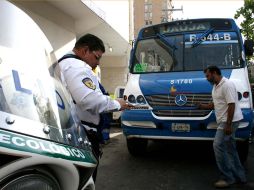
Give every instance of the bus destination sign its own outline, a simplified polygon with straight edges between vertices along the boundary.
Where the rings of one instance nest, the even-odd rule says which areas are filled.
[[[179,23],[171,24],[167,24],[160,26],[159,30],[160,34],[170,33],[185,32],[195,31],[206,30],[210,29],[210,23],[206,22],[201,23],[199,22],[197,23]]]

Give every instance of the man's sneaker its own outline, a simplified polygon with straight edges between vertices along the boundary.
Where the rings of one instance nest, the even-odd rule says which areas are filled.
[[[243,180],[245,181],[238,181],[235,183],[238,187],[238,185],[242,186],[243,185],[247,185],[248,181],[247,183],[247,180]]]
[[[217,188],[226,188],[230,186],[230,185],[227,181],[223,180],[220,180],[218,181],[213,185]]]

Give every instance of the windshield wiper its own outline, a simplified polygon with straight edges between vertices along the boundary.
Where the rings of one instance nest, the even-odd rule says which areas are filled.
[[[159,38],[163,43],[171,48],[171,49],[175,50],[178,48],[176,46],[171,44],[166,40],[164,35],[160,34],[157,34],[157,38],[158,36]]]
[[[206,37],[214,31],[214,28],[211,28],[206,31],[198,38],[192,43],[192,47],[196,47],[204,41],[201,40],[205,37]]]

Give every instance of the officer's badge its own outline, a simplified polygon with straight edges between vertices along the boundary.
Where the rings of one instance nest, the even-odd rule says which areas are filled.
[[[91,89],[94,90],[96,89],[96,86],[90,78],[84,78],[82,81],[85,85],[86,86]]]

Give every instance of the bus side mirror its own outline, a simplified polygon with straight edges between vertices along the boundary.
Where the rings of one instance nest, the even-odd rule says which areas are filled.
[[[131,59],[133,55],[133,50],[134,52],[133,47],[130,52],[130,58],[128,68],[129,66],[129,72],[131,69],[131,65],[132,67],[131,63]]]
[[[254,49],[253,51],[254,44],[254,41],[252,40],[245,40],[244,43],[245,54],[248,56],[252,56],[253,54]]]
[[[129,44],[130,44],[133,50],[134,47],[135,39],[131,40],[129,40]]]

